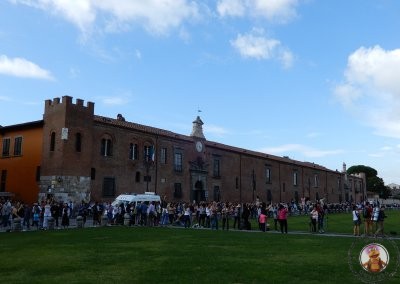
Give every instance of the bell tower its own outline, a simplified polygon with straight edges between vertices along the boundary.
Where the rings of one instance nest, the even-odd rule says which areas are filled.
[[[203,133],[203,130],[202,125],[204,124],[202,120],[201,120],[199,116],[197,116],[196,120],[193,121],[193,126],[192,131],[190,136],[196,138],[205,139],[205,137]]]

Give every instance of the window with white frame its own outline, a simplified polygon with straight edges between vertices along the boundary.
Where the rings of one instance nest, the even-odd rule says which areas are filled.
[[[293,185],[296,186],[298,185],[298,172],[295,170],[293,173]]]

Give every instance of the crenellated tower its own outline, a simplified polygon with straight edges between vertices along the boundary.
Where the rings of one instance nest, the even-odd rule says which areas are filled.
[[[90,190],[90,177],[91,163],[92,141],[92,133],[94,114],[94,103],[90,102],[85,106],[84,101],[78,98],[74,104],[71,96],[63,96],[61,100],[57,98],[45,101],[43,136],[43,141],[41,170],[40,193],[41,198],[52,196],[57,200],[71,200],[88,199]]]

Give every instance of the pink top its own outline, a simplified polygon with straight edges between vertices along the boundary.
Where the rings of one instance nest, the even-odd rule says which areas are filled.
[[[259,223],[263,224],[264,223],[266,222],[267,216],[264,214],[260,214],[259,219]]]
[[[278,219],[281,220],[286,220],[287,218],[288,210],[287,208],[283,208],[279,210],[278,211]]]

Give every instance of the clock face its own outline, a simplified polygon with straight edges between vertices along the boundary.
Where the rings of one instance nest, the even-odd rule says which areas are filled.
[[[201,152],[203,148],[203,146],[202,142],[198,141],[196,143],[196,150],[199,152]]]

